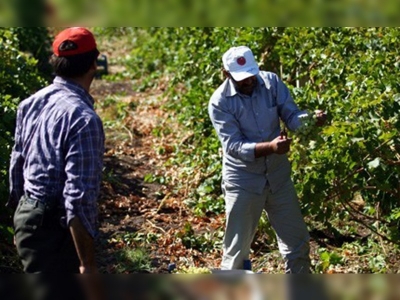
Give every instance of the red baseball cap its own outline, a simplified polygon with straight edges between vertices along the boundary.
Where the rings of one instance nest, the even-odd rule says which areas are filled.
[[[82,27],[70,27],[60,32],[56,37],[52,45],[54,54],[59,57],[70,56],[85,53],[97,49],[96,41],[92,33],[88,30]]]

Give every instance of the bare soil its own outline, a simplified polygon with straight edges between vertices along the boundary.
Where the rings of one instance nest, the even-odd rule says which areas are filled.
[[[212,252],[207,258],[198,251],[186,248],[176,236],[188,222],[202,231],[211,226],[217,228],[221,226],[222,218],[217,216],[214,220],[193,216],[182,203],[181,199],[177,199],[171,196],[166,185],[145,182],[145,176],[159,172],[159,167],[164,163],[155,150],[157,145],[163,142],[153,136],[152,131],[157,125],[159,121],[165,119],[165,113],[159,108],[158,99],[162,95],[162,91],[158,90],[147,93],[135,93],[132,82],[117,82],[111,83],[97,78],[93,85],[91,92],[99,104],[107,97],[114,94],[123,94],[119,101],[133,102],[135,109],[131,111],[124,121],[125,134],[121,133],[121,129],[115,130],[106,127],[106,152],[104,160],[104,178],[101,188],[101,194],[99,202],[100,212],[100,232],[97,245],[100,269],[105,273],[117,273],[124,269],[119,253],[122,249],[139,247],[144,249],[150,255],[151,263],[151,273],[168,273],[168,264],[177,262],[181,260],[190,261],[195,265],[210,265],[210,267],[217,267],[218,258]],[[143,236],[142,240],[132,244],[128,237],[134,234]],[[155,236],[151,242],[147,242],[145,237],[151,235]],[[148,272],[148,270],[135,270],[135,272]],[[100,110],[99,114],[106,113]]]

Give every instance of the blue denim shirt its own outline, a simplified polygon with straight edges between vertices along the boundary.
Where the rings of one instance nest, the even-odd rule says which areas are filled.
[[[235,88],[231,80],[227,79],[219,86],[210,99],[208,108],[210,118],[221,142],[223,151],[223,180],[228,183],[256,193],[261,194],[267,183],[273,193],[290,177],[291,169],[287,156],[274,154],[259,158],[255,158],[255,147],[257,143],[274,140],[280,133],[280,119],[284,122],[289,130],[295,131],[301,124],[300,116],[308,113],[300,110],[293,100],[287,87],[275,73],[261,71],[257,76],[257,85],[251,96],[240,94]]]
[[[8,206],[15,207],[22,195],[28,194],[33,198],[44,202],[58,200],[60,205],[66,209],[68,223],[74,216],[79,216],[83,224],[91,235],[95,236],[97,232],[97,201],[100,185],[102,169],[105,137],[101,120],[93,109],[94,100],[82,87],[72,82],[56,77],[53,83],[20,103],[17,114],[15,142],[11,156],[10,167],[10,196]]]

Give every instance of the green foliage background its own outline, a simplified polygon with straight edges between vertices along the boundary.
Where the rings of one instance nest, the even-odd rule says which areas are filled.
[[[2,195],[0,203],[0,238],[11,239],[11,233],[10,224],[8,219],[9,215],[5,207],[6,202],[9,189],[8,184],[8,172],[10,153],[13,142],[13,138],[17,105],[23,99],[46,84],[46,80],[50,75],[47,66],[47,59],[49,40],[47,29],[43,27],[19,27],[7,28],[1,27],[0,32],[0,75],[0,180],[0,195]],[[37,69],[40,65],[41,70]]]
[[[332,25],[369,26],[373,25],[386,26],[397,25],[397,3],[393,1],[378,1],[338,0],[331,2],[317,0],[297,1],[266,1],[248,0],[244,1],[178,0],[149,1],[145,0],[127,1],[99,0],[95,2],[90,0],[73,1],[53,0],[49,2],[44,0],[21,0],[9,1],[1,0],[0,24],[38,25],[49,24],[56,26],[63,24],[87,24],[87,26],[98,24],[102,24],[106,26],[116,26],[128,24],[136,26],[251,26],[278,24],[287,26],[311,24],[322,26],[328,24]]]

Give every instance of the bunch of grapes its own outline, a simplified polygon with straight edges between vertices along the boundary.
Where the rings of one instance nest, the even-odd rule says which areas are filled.
[[[316,115],[312,114],[308,114],[301,117],[302,125],[295,131],[295,135],[293,138],[293,146],[292,159],[296,159],[299,164],[304,165],[308,164],[309,160],[310,150],[312,150],[316,147],[318,138],[318,133],[316,129],[317,127],[316,125],[317,119]]]
[[[317,117],[315,114],[308,114],[300,117],[302,124],[296,131],[295,133],[297,142],[303,145],[308,145],[310,141],[316,138],[315,133],[314,131],[316,127]]]

